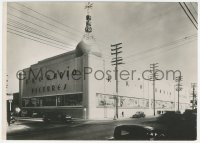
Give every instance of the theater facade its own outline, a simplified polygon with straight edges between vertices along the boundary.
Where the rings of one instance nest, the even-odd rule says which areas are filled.
[[[142,111],[147,115],[153,115],[153,98],[151,84],[149,81],[120,81],[119,92],[117,96],[115,92],[115,80],[113,79],[109,82],[106,77],[101,78],[102,72],[106,73],[106,68],[109,68],[110,65],[105,66],[105,58],[103,58],[101,50],[97,45],[91,33],[92,32],[91,21],[91,17],[88,13],[86,17],[86,23],[85,34],[82,40],[77,45],[75,49],[69,52],[43,60],[23,70],[19,77],[19,90],[21,105],[22,108],[31,112],[38,112],[42,113],[47,112],[64,112],[70,115],[74,118],[91,119],[101,119],[112,118],[115,116],[116,108],[116,96],[118,99],[118,113],[119,117],[130,117],[138,111]],[[156,99],[155,101],[156,115],[165,111],[172,111],[177,110],[177,100],[174,86],[165,85],[156,89]],[[189,99],[186,95],[180,96],[180,109],[182,112],[190,106]],[[127,84],[124,87],[122,84],[123,82]]]
[[[75,118],[95,118],[94,111],[95,113],[95,106],[94,102],[96,97],[96,93],[102,93],[103,85],[103,80],[97,80],[88,74],[90,69],[91,70],[95,71],[96,68],[103,70],[103,61],[100,51],[92,40],[82,40],[77,46],[75,50],[50,58],[40,61],[36,64],[32,65],[28,68],[23,70],[24,71],[20,81],[20,92],[22,99],[22,107],[29,110],[34,110],[34,112],[43,111],[43,112],[57,110],[61,111],[66,112]],[[85,76],[81,75],[85,71]]]
[[[101,79],[97,71],[102,71],[106,73],[105,61],[101,53],[94,40],[95,39],[83,39],[77,46],[75,50],[53,57],[40,61],[36,64],[30,66],[30,67],[23,70],[23,75],[20,76],[20,91],[22,108],[34,112],[64,112],[70,115],[74,118],[91,119],[100,119],[113,118],[115,115],[116,102],[115,85],[114,79],[109,83],[106,78]],[[119,117],[129,117],[138,111],[142,111],[147,115],[153,115],[153,99],[151,82],[147,81],[130,81],[128,86],[124,86],[120,85],[120,91],[118,97],[118,111]],[[156,96],[155,104],[156,110],[156,114],[159,114],[165,111],[173,111],[177,110],[178,102],[176,93],[174,86],[167,84],[160,87],[158,86],[162,84],[158,84],[155,92]],[[180,95],[180,101],[179,105],[181,111],[190,108],[189,99],[186,95]],[[97,72],[96,78],[93,76]]]

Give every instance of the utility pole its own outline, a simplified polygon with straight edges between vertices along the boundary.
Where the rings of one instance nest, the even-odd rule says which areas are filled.
[[[194,110],[196,107],[196,83],[192,83],[191,85],[193,90],[192,95],[192,109]]]
[[[179,108],[180,100],[179,102],[180,97],[180,93],[179,93],[182,89],[182,84],[180,83],[182,80],[182,76],[178,76],[177,78],[176,76],[176,82],[177,82],[176,86],[177,86],[176,90],[178,93],[178,111],[180,111]]]
[[[154,117],[155,115],[155,107],[156,109],[155,104],[155,82],[157,79],[157,75],[158,77],[157,73],[157,69],[155,68],[159,67],[156,65],[159,63],[152,63],[154,64],[150,64],[150,70],[151,72],[150,79],[153,83],[153,105]]]
[[[122,57],[118,57],[118,53],[119,54],[123,52],[119,50],[123,47],[118,47],[123,43],[120,43],[116,44],[110,46],[114,48],[111,48],[111,55],[115,55],[114,59],[113,57],[111,63],[111,64],[115,66],[115,75],[116,85],[116,89],[115,102],[116,100],[115,105],[116,105],[115,110],[115,114],[114,119],[117,119],[118,117],[118,65],[125,64],[121,61],[123,61],[123,58]]]

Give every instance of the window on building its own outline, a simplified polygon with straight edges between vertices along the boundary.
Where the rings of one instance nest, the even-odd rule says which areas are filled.
[[[24,101],[27,102],[25,103],[26,104],[25,107],[34,107],[35,105],[34,105],[34,101],[32,99],[28,99]],[[26,103],[27,103],[27,104]]]
[[[142,89],[142,85],[140,85],[140,89]]]
[[[161,94],[161,89],[160,92]]]
[[[22,99],[22,107],[26,107],[26,105],[28,102],[28,100],[26,99]]]
[[[31,98],[31,101],[34,107],[36,107],[38,105],[37,98]]]
[[[66,96],[60,95],[58,96],[57,97],[57,106],[64,106],[64,97]]]
[[[68,95],[64,95],[64,106],[81,106],[82,104],[82,94],[72,94]]]
[[[39,98],[39,106],[43,106],[43,102],[42,98]]]
[[[42,100],[43,106],[56,106],[56,96],[50,96],[46,97],[43,97]]]
[[[34,98],[34,103],[33,104],[37,107],[43,106],[43,98],[39,97],[38,98]]]

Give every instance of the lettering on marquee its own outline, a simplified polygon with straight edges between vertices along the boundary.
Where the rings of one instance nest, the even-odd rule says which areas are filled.
[[[31,90],[32,94],[35,94],[45,92],[50,92],[58,90],[56,91],[65,90],[67,89],[67,84],[66,83],[62,85],[61,84],[55,85],[51,85],[40,87],[32,88]]]

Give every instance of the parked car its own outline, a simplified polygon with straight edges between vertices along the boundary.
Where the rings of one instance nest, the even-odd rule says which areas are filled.
[[[21,112],[21,116],[23,117],[27,117],[28,115],[28,111],[23,109]]]
[[[154,128],[154,127],[142,125],[120,125],[115,128],[113,138],[112,136],[111,140],[161,140],[165,139],[165,132],[163,130]]]
[[[132,118],[139,118],[143,117],[144,119],[145,115],[144,112],[140,111],[137,111],[139,112],[135,112],[137,113],[133,115]]]
[[[72,122],[72,117],[69,115],[65,113],[51,112],[47,112],[49,113],[44,113],[43,116],[43,121],[46,122],[54,121],[57,122],[63,122],[67,123]]]
[[[166,112],[157,118],[157,120],[160,124],[161,123],[168,125],[172,125],[172,126],[177,123],[180,123],[183,119],[183,118],[180,112],[172,111],[166,111]]]
[[[166,133],[168,140],[195,140],[197,136],[196,122],[195,118],[196,120],[195,114],[193,115],[192,111],[187,110],[184,114],[182,114],[179,112],[172,111],[168,111],[159,117],[157,118],[157,122],[165,126],[167,130],[167,133]]]
[[[185,110],[185,112],[183,113],[183,117],[184,119],[190,121],[188,120],[196,122],[197,116],[197,110],[196,109],[192,110],[190,109],[189,109]]]
[[[185,110],[184,114],[183,112],[183,119],[187,127],[187,128],[194,129],[196,130],[197,124],[197,110],[196,109],[192,110],[186,109],[188,110]]]
[[[39,118],[43,117],[44,114],[42,112],[38,112],[34,111],[33,110],[32,115],[31,117],[35,118]]]

